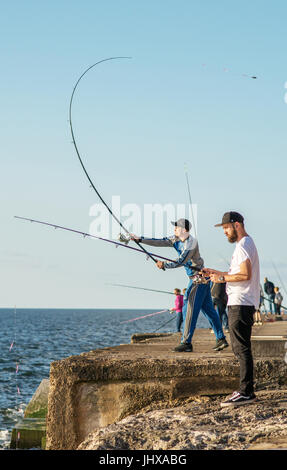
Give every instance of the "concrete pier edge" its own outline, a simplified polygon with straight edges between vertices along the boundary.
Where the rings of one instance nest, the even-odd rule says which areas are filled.
[[[52,363],[50,373],[50,382],[49,403],[47,419],[47,449],[76,449],[91,431],[116,422],[149,406],[156,407],[158,402],[165,402],[170,406],[177,400],[196,395],[227,395],[238,388],[239,366],[230,347],[220,352],[212,351],[216,339],[208,329],[197,329],[194,335],[194,353],[175,353],[172,348],[180,342],[180,334],[154,335],[133,335],[131,344],[111,347],[93,351]],[[287,366],[285,360],[287,337],[287,322],[272,322],[253,328],[252,347],[254,357],[256,385],[262,388],[286,386]]]
[[[169,407],[178,400],[191,396],[206,395],[227,395],[238,387],[239,367],[230,347],[218,353],[212,350],[215,340],[214,335],[207,329],[197,329],[194,336],[194,353],[173,353],[173,347],[180,342],[180,335],[175,333],[135,333],[131,338],[131,343],[87,352],[51,363],[50,378],[42,381],[26,409],[24,417],[14,428],[11,438],[11,448],[46,448],[46,450],[75,450],[89,433],[96,429],[118,421],[125,417],[136,413],[148,406],[153,406],[155,410],[158,403],[165,402]],[[287,322],[278,322],[266,323],[259,327],[253,327],[252,346],[255,368],[255,382],[258,390],[287,385]],[[22,437],[17,441],[17,435]]]

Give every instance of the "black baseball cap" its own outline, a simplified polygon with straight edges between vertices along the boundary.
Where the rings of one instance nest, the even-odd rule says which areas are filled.
[[[232,223],[236,222],[243,223],[244,219],[242,215],[237,212],[233,211],[231,211],[225,213],[222,218],[222,222],[218,224],[215,225],[216,228],[225,224]]]
[[[174,222],[170,222],[175,226],[178,226],[183,228],[187,230],[188,231],[190,230],[192,226],[190,222],[186,219],[181,218],[181,219],[178,220]]]

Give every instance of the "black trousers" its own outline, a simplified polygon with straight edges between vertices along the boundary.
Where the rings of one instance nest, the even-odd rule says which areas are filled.
[[[230,339],[233,352],[239,361],[240,369],[240,394],[249,395],[254,392],[253,375],[253,360],[251,348],[251,334],[253,322],[253,317],[255,310],[254,306],[237,305],[228,306],[228,316]]]
[[[276,304],[274,305],[275,309],[275,313],[276,315],[280,315],[281,313],[281,304]]]

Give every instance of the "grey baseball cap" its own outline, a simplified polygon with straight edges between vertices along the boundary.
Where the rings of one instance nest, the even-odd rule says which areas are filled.
[[[190,222],[186,219],[181,218],[181,219],[178,220],[174,222],[170,222],[172,223],[172,225],[181,227],[187,230],[188,231],[190,230],[192,226]]]
[[[237,212],[233,211],[231,211],[225,213],[222,218],[222,222],[215,225],[216,228],[225,224],[237,222],[243,223],[244,219],[242,215]]]

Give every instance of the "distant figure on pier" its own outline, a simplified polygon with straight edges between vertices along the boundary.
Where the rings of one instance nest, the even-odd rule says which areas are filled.
[[[264,313],[264,315],[268,315],[266,314],[268,313],[265,306],[264,298],[264,294],[263,289],[261,284],[260,286],[260,303],[259,307],[260,313]]]
[[[176,322],[177,332],[181,332],[181,327],[183,320],[182,307],[183,309],[183,295],[181,295],[181,291],[179,288],[175,288],[174,291],[175,297],[176,295],[175,302],[175,307],[172,309],[170,310],[177,313]]]
[[[274,303],[275,309],[275,313],[276,315],[280,315],[281,313],[281,306],[283,299],[283,297],[279,290],[279,287],[275,287],[274,289],[275,295],[275,300],[274,298],[275,305]]]
[[[269,301],[269,309],[271,314],[273,313],[277,313],[275,311],[275,306],[274,301],[275,297],[274,284],[265,277],[264,280],[264,290],[268,297]]]
[[[259,306],[254,315],[254,326],[260,326],[263,324],[261,314],[262,310],[266,316],[267,313],[265,308],[264,299],[264,295],[263,290],[261,284],[260,287],[260,297]]]

